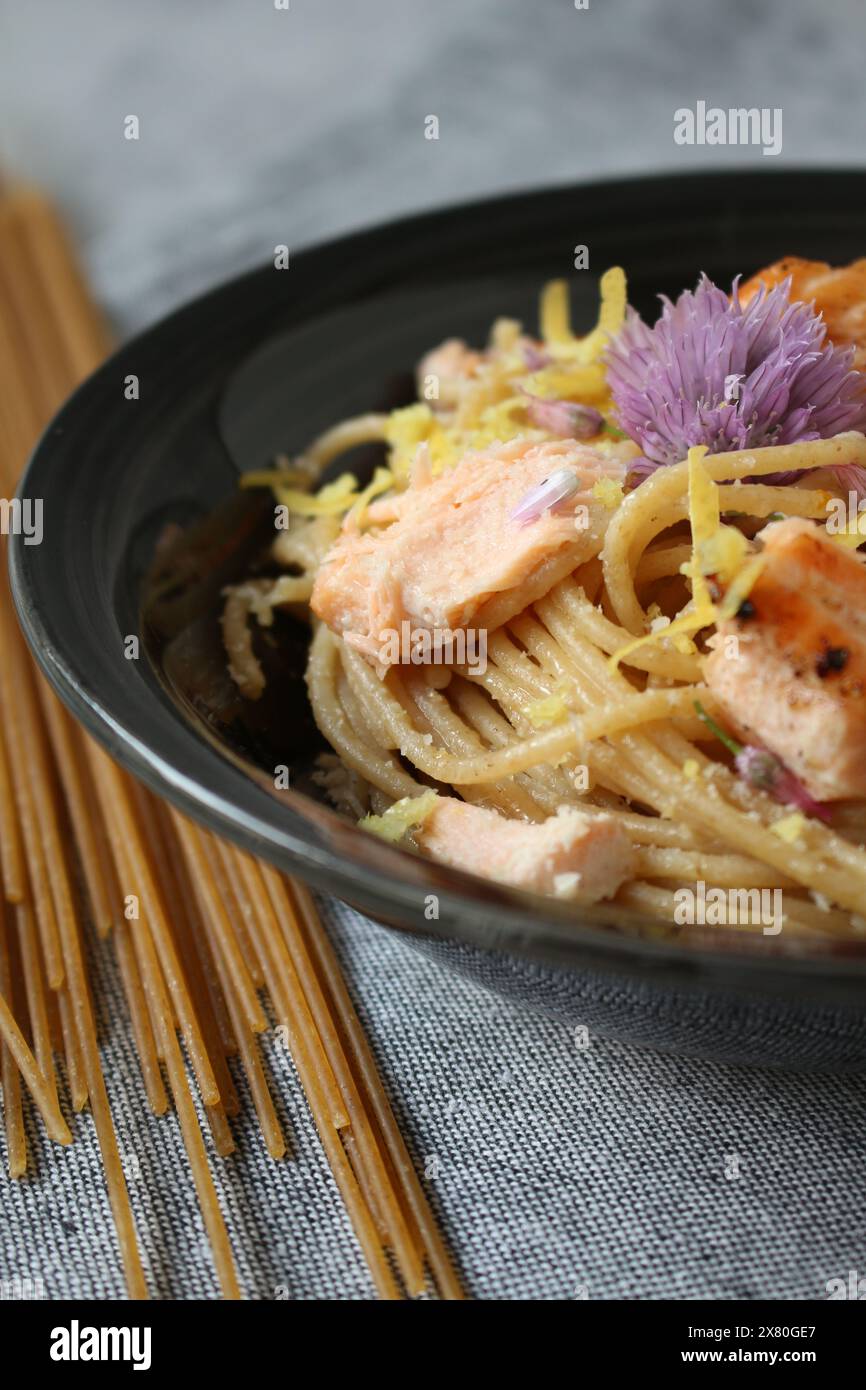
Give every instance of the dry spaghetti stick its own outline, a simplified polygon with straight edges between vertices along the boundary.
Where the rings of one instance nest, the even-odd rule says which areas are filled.
[[[20,190],[3,201],[4,260],[8,273],[6,285],[7,310],[17,319],[16,361],[21,362],[20,352],[28,349],[31,360],[22,397],[28,412],[19,418],[19,433],[16,443],[22,461],[44,419],[64,396],[78,373],[92,365],[89,361],[70,372],[57,336],[58,323],[53,301],[65,288],[57,279],[58,260],[66,270],[69,279],[78,279],[78,292],[85,307],[87,303],[81,282],[69,263],[69,252],[58,221],[45,199],[29,190]],[[104,845],[92,843],[100,837],[94,827],[94,800],[69,784],[72,738],[70,732],[75,727],[40,677],[38,687],[66,788],[98,930],[105,931],[111,920],[109,867]],[[59,244],[51,255],[50,273],[43,280],[36,265],[31,263],[31,236],[37,224]],[[53,380],[45,371],[52,363],[56,369]],[[78,786],[82,782],[79,763]]]
[[[155,802],[164,858],[177,888],[179,911],[176,918],[179,944],[182,952],[188,951],[191,959],[191,983],[200,977],[204,983],[203,999],[211,1006],[205,1011],[213,1016],[218,1034],[217,1043],[211,1050],[228,1057],[236,1055],[238,1050],[207,939],[201,927],[192,882],[184,852],[174,828],[168,806],[161,802]],[[218,1077],[220,1093],[229,1115],[238,1113],[239,1103],[232,1084],[228,1095]]]
[[[60,919],[61,938],[74,1028],[81,1048],[82,1063],[105,1174],[106,1183],[130,1297],[144,1299],[147,1292],[128,1193],[98,1051],[93,1013],[75,916],[62,915]]]
[[[36,1058],[44,1078],[56,1101],[57,1097],[57,1088],[44,976],[35,921],[31,904],[26,901],[14,907],[18,940],[27,1000],[28,1013]]]
[[[168,1102],[157,1056],[152,1024],[148,1011],[134,950],[130,938],[128,925],[125,921],[115,926],[113,934],[114,946],[132,1024],[143,1082],[149,1105],[154,1114],[161,1115],[167,1112]]]
[[[418,1254],[408,1232],[381,1153],[376,1148],[368,1117],[364,1115],[357,1093],[353,1096],[346,1091],[355,1091],[354,1085],[346,1087],[340,1084],[341,1100],[351,1118],[351,1125],[341,1127],[339,1133],[347,1156],[382,1243],[395,1250],[403,1280],[410,1292],[425,1284]],[[286,950],[275,917],[269,930],[262,921],[266,914],[262,911],[259,929],[264,937],[269,935],[272,948],[272,960],[279,957],[279,949]],[[325,1048],[325,1058],[335,1071],[333,1051]],[[323,1045],[321,1037],[317,1037],[310,1047],[319,1050]],[[314,1114],[317,1125],[327,1122],[327,1117]],[[360,1131],[364,1136],[363,1147],[357,1135]],[[287,958],[286,965],[291,969],[291,962]],[[391,1233],[396,1230],[396,1240]]]
[[[72,1106],[75,1113],[83,1112],[88,1100],[88,1089],[85,1081],[81,1048],[74,1024],[72,1007],[67,986],[65,984],[59,991],[53,992],[53,996],[57,1001],[62,1031],[67,1080]]]
[[[234,1143],[224,1115],[236,1115],[241,1107],[228,1066],[215,1005],[216,998],[225,1013],[225,1005],[212,961],[208,967],[213,974],[213,988],[203,961],[208,950],[203,926],[197,912],[194,891],[184,872],[185,865],[166,807],[146,793],[142,794],[153,812],[152,825],[162,857],[163,871],[169,896],[175,905],[173,924],[176,942],[188,981],[194,1005],[213,1067],[221,1099],[220,1105],[206,1108],[218,1152],[225,1154],[233,1151]],[[237,1048],[229,1023],[227,1024],[234,1052]]]
[[[373,1214],[367,1205],[340,1138],[329,1113],[329,1095],[322,1078],[329,1074],[333,1085],[333,1076],[317,1035],[290,959],[285,956],[285,973],[273,980],[274,1000],[282,1015],[289,1034],[290,1049],[329,1164],[378,1291],[384,1299],[397,1300],[400,1295],[381,1243]],[[292,997],[292,1006],[286,1006],[286,993]]]
[[[172,1026],[167,986],[147,919],[143,917],[137,922],[132,940],[154,1023],[157,1047],[164,1060],[181,1132],[223,1296],[237,1300],[240,1296],[230,1243],[214,1186],[178,1042]],[[122,877],[131,875],[132,867],[125,858],[125,845],[121,841],[117,861],[118,872]]]
[[[261,935],[261,949],[269,984],[269,988],[279,1015],[290,1032],[291,1051],[300,1075],[311,1077],[312,1092],[303,1082],[316,1123],[328,1124],[338,1131],[348,1128],[350,1120],[331,1065],[316,1029],[310,1008],[292,959],[279,939],[265,931]],[[256,899],[257,917],[254,930],[260,931],[260,915],[266,904]]]
[[[64,1056],[64,1044],[57,993],[49,989],[46,995],[46,1000],[53,1052],[57,1056]]]
[[[5,720],[0,719],[0,870],[6,900],[15,903],[22,902],[25,892],[25,876],[23,851],[6,746]]]
[[[31,706],[25,732],[34,736],[21,744],[23,749],[37,752],[37,759],[28,758],[28,773],[34,780],[33,795],[20,798],[28,813],[47,811],[42,828],[47,841],[48,864],[40,841],[39,856],[32,850],[38,837],[34,836],[28,857],[37,864],[37,875],[34,880],[37,908],[51,902],[55,913],[50,932],[43,936],[49,979],[58,986],[68,977],[69,1005],[64,1012],[74,1015],[75,1029],[67,1028],[70,1040],[77,1029],[94,1116],[129,1292],[135,1297],[147,1296],[125,1186],[101,1072],[90,1005],[68,880],[64,844],[57,844],[56,803],[52,803],[53,782],[49,780],[47,767],[40,766],[39,754],[45,755],[44,732],[29,682],[23,687],[17,683],[11,699],[9,684],[4,682],[4,706],[19,715],[25,714],[24,705],[16,702],[29,692]],[[5,646],[14,656],[20,652],[20,638],[11,627],[8,614],[4,610]],[[30,413],[39,412],[32,395],[31,379],[27,381],[21,397],[22,405],[29,402]],[[26,434],[17,440],[26,449],[38,430],[30,420]],[[38,918],[41,932],[45,928],[46,920],[43,914]],[[23,410],[16,419],[19,428],[25,420]],[[23,660],[18,668],[25,673],[30,669]],[[8,387],[11,378],[4,372],[4,386]],[[40,876],[39,868],[47,868],[48,877]],[[70,1041],[66,1055],[75,1055]],[[45,885],[51,885],[46,898]]]
[[[260,990],[264,987],[265,978],[261,956],[250,927],[250,920],[256,908],[244,892],[238,891],[238,875],[232,847],[215,836],[208,836],[209,845],[216,857],[219,867],[215,874],[216,880],[224,892],[224,901],[242,952],[249,965],[251,975],[256,988]]]
[[[103,832],[99,820],[101,812],[83,762],[80,747],[74,736],[74,728],[66,711],[42,678],[38,677],[36,683],[66,799],[70,822],[74,826],[76,843],[88,892],[93,922],[100,936],[105,937],[118,917],[120,909],[119,891],[111,875],[111,864],[100,841]]]
[[[57,990],[63,983],[64,971],[54,897],[50,884],[49,869],[41,825],[50,815],[47,805],[50,795],[37,754],[35,761],[31,761],[30,752],[34,751],[39,738],[32,726],[33,713],[27,706],[27,685],[19,680],[19,664],[14,658],[20,635],[13,630],[7,608],[8,598],[0,593],[0,642],[6,658],[0,664],[0,704],[11,744],[19,751],[13,766],[13,780],[36,917],[39,929],[49,986]]]
[[[204,929],[209,933],[214,959],[238,1043],[240,1054],[267,1150],[271,1157],[276,1159],[284,1157],[286,1146],[267,1083],[255,1039],[243,1011],[243,1003],[232,979],[231,968],[223,947],[221,933],[216,927],[207,904],[206,895],[197,883],[196,890],[200,895]]]
[[[59,1108],[56,1097],[52,1094],[16,1021],[8,1000],[11,989],[11,974],[4,920],[4,945],[3,958],[6,963],[4,967],[3,991],[0,995],[0,1035],[23,1081],[39,1110],[50,1138],[64,1145],[71,1143],[72,1136]]]
[[[121,865],[126,865],[130,876],[126,881],[139,887],[139,897],[143,903],[169,992],[163,997],[173,1024],[173,1016],[170,1000],[174,1001],[180,1025],[205,1105],[218,1104],[220,1097],[213,1071],[180,965],[156,879],[147,850],[136,823],[131,796],[120,770],[101,749],[88,740],[87,751],[104,807],[106,827],[121,883]],[[154,1026],[158,1046],[162,1030]]]
[[[196,828],[171,807],[172,819],[184,850],[195,890],[201,889],[201,901],[203,910],[211,919],[230,967],[232,977],[242,1002],[244,1016],[254,1032],[265,1032],[267,1022],[256,995],[253,983],[238,946],[214,881],[207,853]]]
[[[7,442],[0,459],[0,481],[9,495],[17,480],[17,476],[26,461],[27,452],[37,437],[44,420],[32,398],[31,382],[32,372],[20,353],[18,338],[10,315],[3,313],[0,317],[0,380],[3,384],[3,390],[0,394],[0,436]]]
[[[253,909],[250,926],[262,962],[268,989],[279,1018],[285,1023],[293,1039],[303,1054],[299,1071],[305,1066],[317,1079],[316,1095],[308,1098],[317,1123],[330,1123],[336,1130],[345,1131],[350,1123],[349,1113],[312,1013],[309,999],[293,963],[279,937],[279,929],[258,872],[258,865],[252,857],[235,848],[226,846],[229,856],[246,892],[246,899]]]
[[[290,959],[285,956],[285,974],[273,978],[272,991],[275,1003],[285,1022],[289,1035],[290,1049],[333,1175],[380,1295],[387,1300],[399,1299],[400,1295],[379,1238],[373,1215],[367,1206],[329,1111],[332,1104],[324,1078],[330,1076],[330,1087],[336,1090],[332,1073],[317,1036]],[[292,1006],[286,1004],[286,994],[292,998]],[[348,1117],[342,1116],[343,1126],[348,1124]]]
[[[61,944],[64,934],[77,934],[77,911],[67,850],[68,830],[61,822],[62,809],[53,775],[47,736],[40,714],[31,667],[19,633],[12,637],[11,618],[4,601],[0,598],[0,609],[4,609],[4,634],[7,639],[6,651],[14,688],[21,734],[20,783],[29,783],[33,791],[32,803],[29,790],[21,800],[35,806],[39,822],[34,828],[34,841],[40,842],[37,857],[45,863],[54,911],[53,921]],[[59,971],[61,982],[64,977],[65,966],[62,958],[53,976],[44,932],[40,932],[52,987]]]
[[[14,1179],[25,1175],[27,1164],[27,1148],[24,1124],[21,1079],[21,1074],[9,1046],[0,1033],[0,1078],[2,1082],[4,1115],[7,1145],[7,1157],[9,1176]],[[0,1002],[13,999],[13,984],[5,907],[0,902]],[[55,1090],[51,1098],[56,1108],[57,1099]]]
[[[270,949],[273,964],[279,975],[283,977],[279,949],[281,942],[289,952],[322,1046],[337,1082],[352,1128],[358,1180],[371,1207],[377,1214],[385,1236],[392,1246],[406,1286],[413,1295],[423,1292],[426,1282],[424,1271],[391,1181],[343,1047],[332,1012],[329,1008],[309,956],[299,935],[286,931],[282,915],[275,909],[259,865],[247,855],[237,852],[235,857],[245,881],[250,899],[257,907],[259,927],[266,949]]]
[[[172,856],[172,833],[167,814],[156,800],[140,786],[135,788],[138,804],[146,819],[152,846],[161,856],[162,872],[167,898],[174,906],[171,924],[193,1003],[217,1083],[220,1099],[215,1105],[206,1105],[205,1110],[217,1153],[225,1157],[234,1151],[235,1145],[226,1114],[237,1114],[240,1107],[232,1078],[227,1065],[198,948],[204,935],[204,928],[197,915],[191,885],[178,877],[176,860]]]
[[[232,958],[236,954],[243,962],[256,995],[263,986],[264,980],[259,952],[245,921],[243,909],[235,893],[230,876],[226,872],[218,841],[212,834],[196,827],[197,840],[201,848],[207,867],[207,888],[212,890],[223,909],[222,917],[232,943]],[[193,881],[198,889],[198,880]],[[265,1030],[256,1028],[257,1032]]]
[[[356,1066],[356,1075],[361,1082],[386,1144],[411,1212],[423,1239],[425,1251],[441,1295],[448,1300],[459,1300],[465,1297],[386,1096],[368,1043],[353,1006],[341,971],[326,935],[320,924],[311,895],[303,885],[293,881],[287,888],[297,908],[299,923],[303,926],[306,942],[314,957],[319,975],[334,1002],[347,1037]],[[275,873],[263,865],[265,876]]]

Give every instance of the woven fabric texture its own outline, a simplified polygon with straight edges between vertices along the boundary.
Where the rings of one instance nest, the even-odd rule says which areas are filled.
[[[402,1128],[471,1296],[482,1299],[827,1298],[826,1281],[864,1268],[866,1229],[862,1198],[866,1167],[866,1083],[858,1076],[820,1076],[724,1066],[611,1042],[489,992],[342,905],[319,899]],[[244,1294],[252,1298],[365,1299],[374,1293],[287,1055],[273,1037],[264,1046],[291,1143],[290,1156],[277,1163],[265,1156],[249,1107],[237,1128],[238,1152],[211,1162],[233,1237]],[[110,950],[100,946],[93,960],[105,1067],[151,1286],[159,1296],[179,1299],[217,1297],[216,1283],[175,1117],[154,1118],[147,1112]],[[121,1298],[123,1283],[92,1123],[87,1113],[75,1119],[76,1143],[64,1151],[30,1130],[33,1176],[5,1185],[0,1214],[0,1282],[41,1278],[46,1298]]]

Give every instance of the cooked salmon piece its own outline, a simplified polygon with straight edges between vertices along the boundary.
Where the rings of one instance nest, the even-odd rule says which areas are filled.
[[[632,848],[628,835],[612,817],[565,808],[538,825],[503,817],[495,810],[441,796],[421,827],[413,833],[419,847],[437,861],[511,886],[588,904],[613,896],[631,872]]]
[[[761,282],[769,290],[791,276],[791,301],[815,302],[815,311],[823,315],[829,339],[837,346],[852,345],[855,349],[853,364],[858,370],[866,371],[866,258],[859,259],[844,267],[832,267],[826,262],[812,261],[796,257],[787,257],[760,271],[739,288],[740,301],[745,304],[758,292]]]
[[[622,478],[625,465],[616,448],[607,452],[571,441],[532,443],[519,439],[468,454],[452,469],[433,479],[422,469],[406,491],[371,504],[366,517],[375,529],[360,534],[349,522],[319,568],[311,599],[312,611],[371,660],[387,667],[388,657],[382,655],[383,633],[399,632],[406,619],[414,631],[494,630],[545,594],[580,563],[597,551],[611,512],[591,491],[601,478]],[[511,514],[545,479],[571,469],[580,487],[566,502],[524,525]]]
[[[427,354],[419,361],[416,373],[419,398],[429,404],[432,409],[450,409],[459,403],[464,385],[475,377],[484,358],[482,353],[469,348],[463,340],[451,337]],[[438,395],[430,397],[428,387],[430,378],[434,378]]]
[[[866,796],[866,566],[856,553],[839,545],[818,524],[793,518],[769,524],[759,535],[768,560],[736,617],[721,626],[705,668],[707,682],[744,742],[765,746],[798,776],[815,800],[824,801]],[[738,656],[726,652],[724,638],[737,635]]]

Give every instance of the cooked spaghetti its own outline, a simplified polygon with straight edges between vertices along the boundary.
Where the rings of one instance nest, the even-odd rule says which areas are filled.
[[[337,756],[322,759],[321,780],[338,806],[370,830],[464,870],[578,903],[608,899],[674,922],[681,891],[782,890],[786,934],[857,932],[866,893],[863,815],[866,795],[866,569],[859,554],[858,504],[866,492],[866,378],[853,365],[862,345],[862,262],[845,270],[790,260],[726,294],[705,279],[665,308],[652,328],[627,307],[625,277],[616,267],[602,278],[599,324],[583,338],[572,333],[564,281],[544,288],[537,339],[508,318],[497,321],[483,351],[451,339],[421,360],[415,405],[340,423],[294,459],[244,481],[273,489],[279,533],[272,549],[281,577],[251,580],[228,591],[222,623],[232,676],[245,696],[256,699],[265,681],[256,653],[256,630],[281,606],[310,615],[314,627],[306,679],[317,724]],[[373,440],[387,446],[387,461],[364,487],[348,471],[321,485],[319,476],[345,451]]]

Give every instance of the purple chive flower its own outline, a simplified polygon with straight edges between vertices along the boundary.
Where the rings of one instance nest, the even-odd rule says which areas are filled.
[[[706,445],[712,453],[827,438],[846,430],[866,428],[866,375],[852,369],[853,350],[825,344],[826,326],[810,305],[789,301],[790,279],[767,292],[763,288],[746,306],[740,304],[736,279],[730,297],[702,275],[694,292],[686,291],[673,303],[662,295],[663,312],[654,327],[650,327],[630,308],[624,327],[606,350],[608,378],[620,425],[643,451],[630,468],[638,473],[682,460],[691,446]],[[760,479],[782,483],[804,476],[792,471]]]
[[[521,388],[527,399],[527,416],[532,424],[559,436],[584,441],[591,439],[600,433],[604,425],[604,418],[600,412],[592,407],[566,400],[546,399],[533,394]]]
[[[539,519],[545,512],[558,509],[579,491],[582,482],[573,471],[567,468],[562,468],[557,470],[526,494],[512,513],[510,519],[524,526]]]
[[[801,780],[772,753],[756,745],[742,745],[708,715],[699,701],[695,701],[694,706],[698,716],[734,757],[734,765],[738,774],[747,785],[766,791],[777,801],[785,805],[794,805],[800,810],[825,822],[831,821],[828,807],[813,798]]]
[[[741,747],[734,760],[736,769],[741,778],[751,786],[766,790],[776,800],[786,805],[793,805],[807,814],[828,822],[830,818],[827,808],[813,798],[804,785],[780,760],[766,750],[754,745],[746,745]]]

